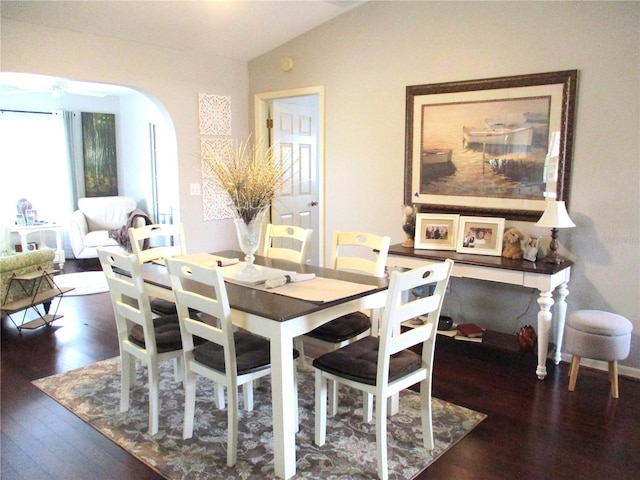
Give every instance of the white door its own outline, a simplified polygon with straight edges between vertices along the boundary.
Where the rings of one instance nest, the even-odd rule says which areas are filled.
[[[319,265],[319,233],[318,153],[317,148],[318,126],[317,96],[305,96],[285,99],[277,99],[272,102],[271,117],[273,126],[271,130],[273,148],[281,160],[289,163],[289,173],[281,191],[272,204],[272,223],[293,225],[312,229],[314,233],[308,251],[308,262],[314,265]]]

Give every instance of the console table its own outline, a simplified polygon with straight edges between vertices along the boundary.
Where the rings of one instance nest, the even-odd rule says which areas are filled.
[[[55,232],[56,239],[54,263],[58,263],[60,269],[64,269],[65,257],[65,253],[62,244],[62,238],[63,226],[55,223],[45,223],[41,224],[22,226],[16,225],[12,226],[11,231],[19,234],[23,253],[24,252],[28,251],[29,235],[32,234],[38,234],[38,249],[47,246],[46,233],[49,231]]]
[[[553,356],[554,363],[558,364],[561,359],[561,349],[566,311],[566,298],[569,292],[567,287],[573,263],[568,260],[558,265],[546,263],[542,260],[533,262],[481,255],[464,254],[448,251],[414,249],[395,244],[390,247],[386,266],[395,267],[414,268],[427,262],[442,261],[449,258],[455,261],[451,276],[461,278],[466,278],[510,284],[539,290],[539,297],[537,301],[540,307],[537,318],[538,354],[538,362],[536,373],[539,379],[544,379],[547,373],[546,364],[552,321],[551,307],[555,305],[556,322],[555,327],[555,336],[556,344]]]

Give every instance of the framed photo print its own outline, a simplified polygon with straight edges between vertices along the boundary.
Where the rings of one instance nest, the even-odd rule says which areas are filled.
[[[502,252],[502,246],[505,220],[504,218],[461,216],[460,215],[456,251],[462,253],[467,253],[485,255],[500,256]]]
[[[26,224],[26,220],[24,214],[16,214],[16,225],[23,226],[27,225]]]
[[[422,205],[421,212],[425,210],[466,215],[490,216],[537,222],[549,199],[568,202],[572,159],[577,70],[553,72],[412,86],[406,86],[405,181],[405,202]]]
[[[529,261],[534,262],[536,261],[539,247],[540,240],[540,236],[536,235],[530,235],[525,246],[523,258]]]
[[[451,214],[416,214],[415,249],[454,250],[455,252],[456,246],[459,219],[459,215]]]
[[[37,211],[35,210],[27,210],[25,211],[26,223],[28,225],[35,225],[37,222]]]

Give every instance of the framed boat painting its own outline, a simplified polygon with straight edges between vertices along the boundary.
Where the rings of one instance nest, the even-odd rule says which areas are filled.
[[[558,200],[568,202],[573,144],[577,70],[413,86],[406,87],[405,189],[405,204],[418,204],[420,211],[503,217],[516,220],[537,221],[544,210],[547,201]]]

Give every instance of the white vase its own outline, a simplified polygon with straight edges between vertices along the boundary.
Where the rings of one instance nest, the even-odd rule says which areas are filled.
[[[260,245],[262,227],[267,207],[258,213],[248,224],[241,218],[234,219],[239,245],[245,256],[246,265],[239,275],[246,278],[256,277],[259,274],[254,264],[255,256],[254,256]]]

